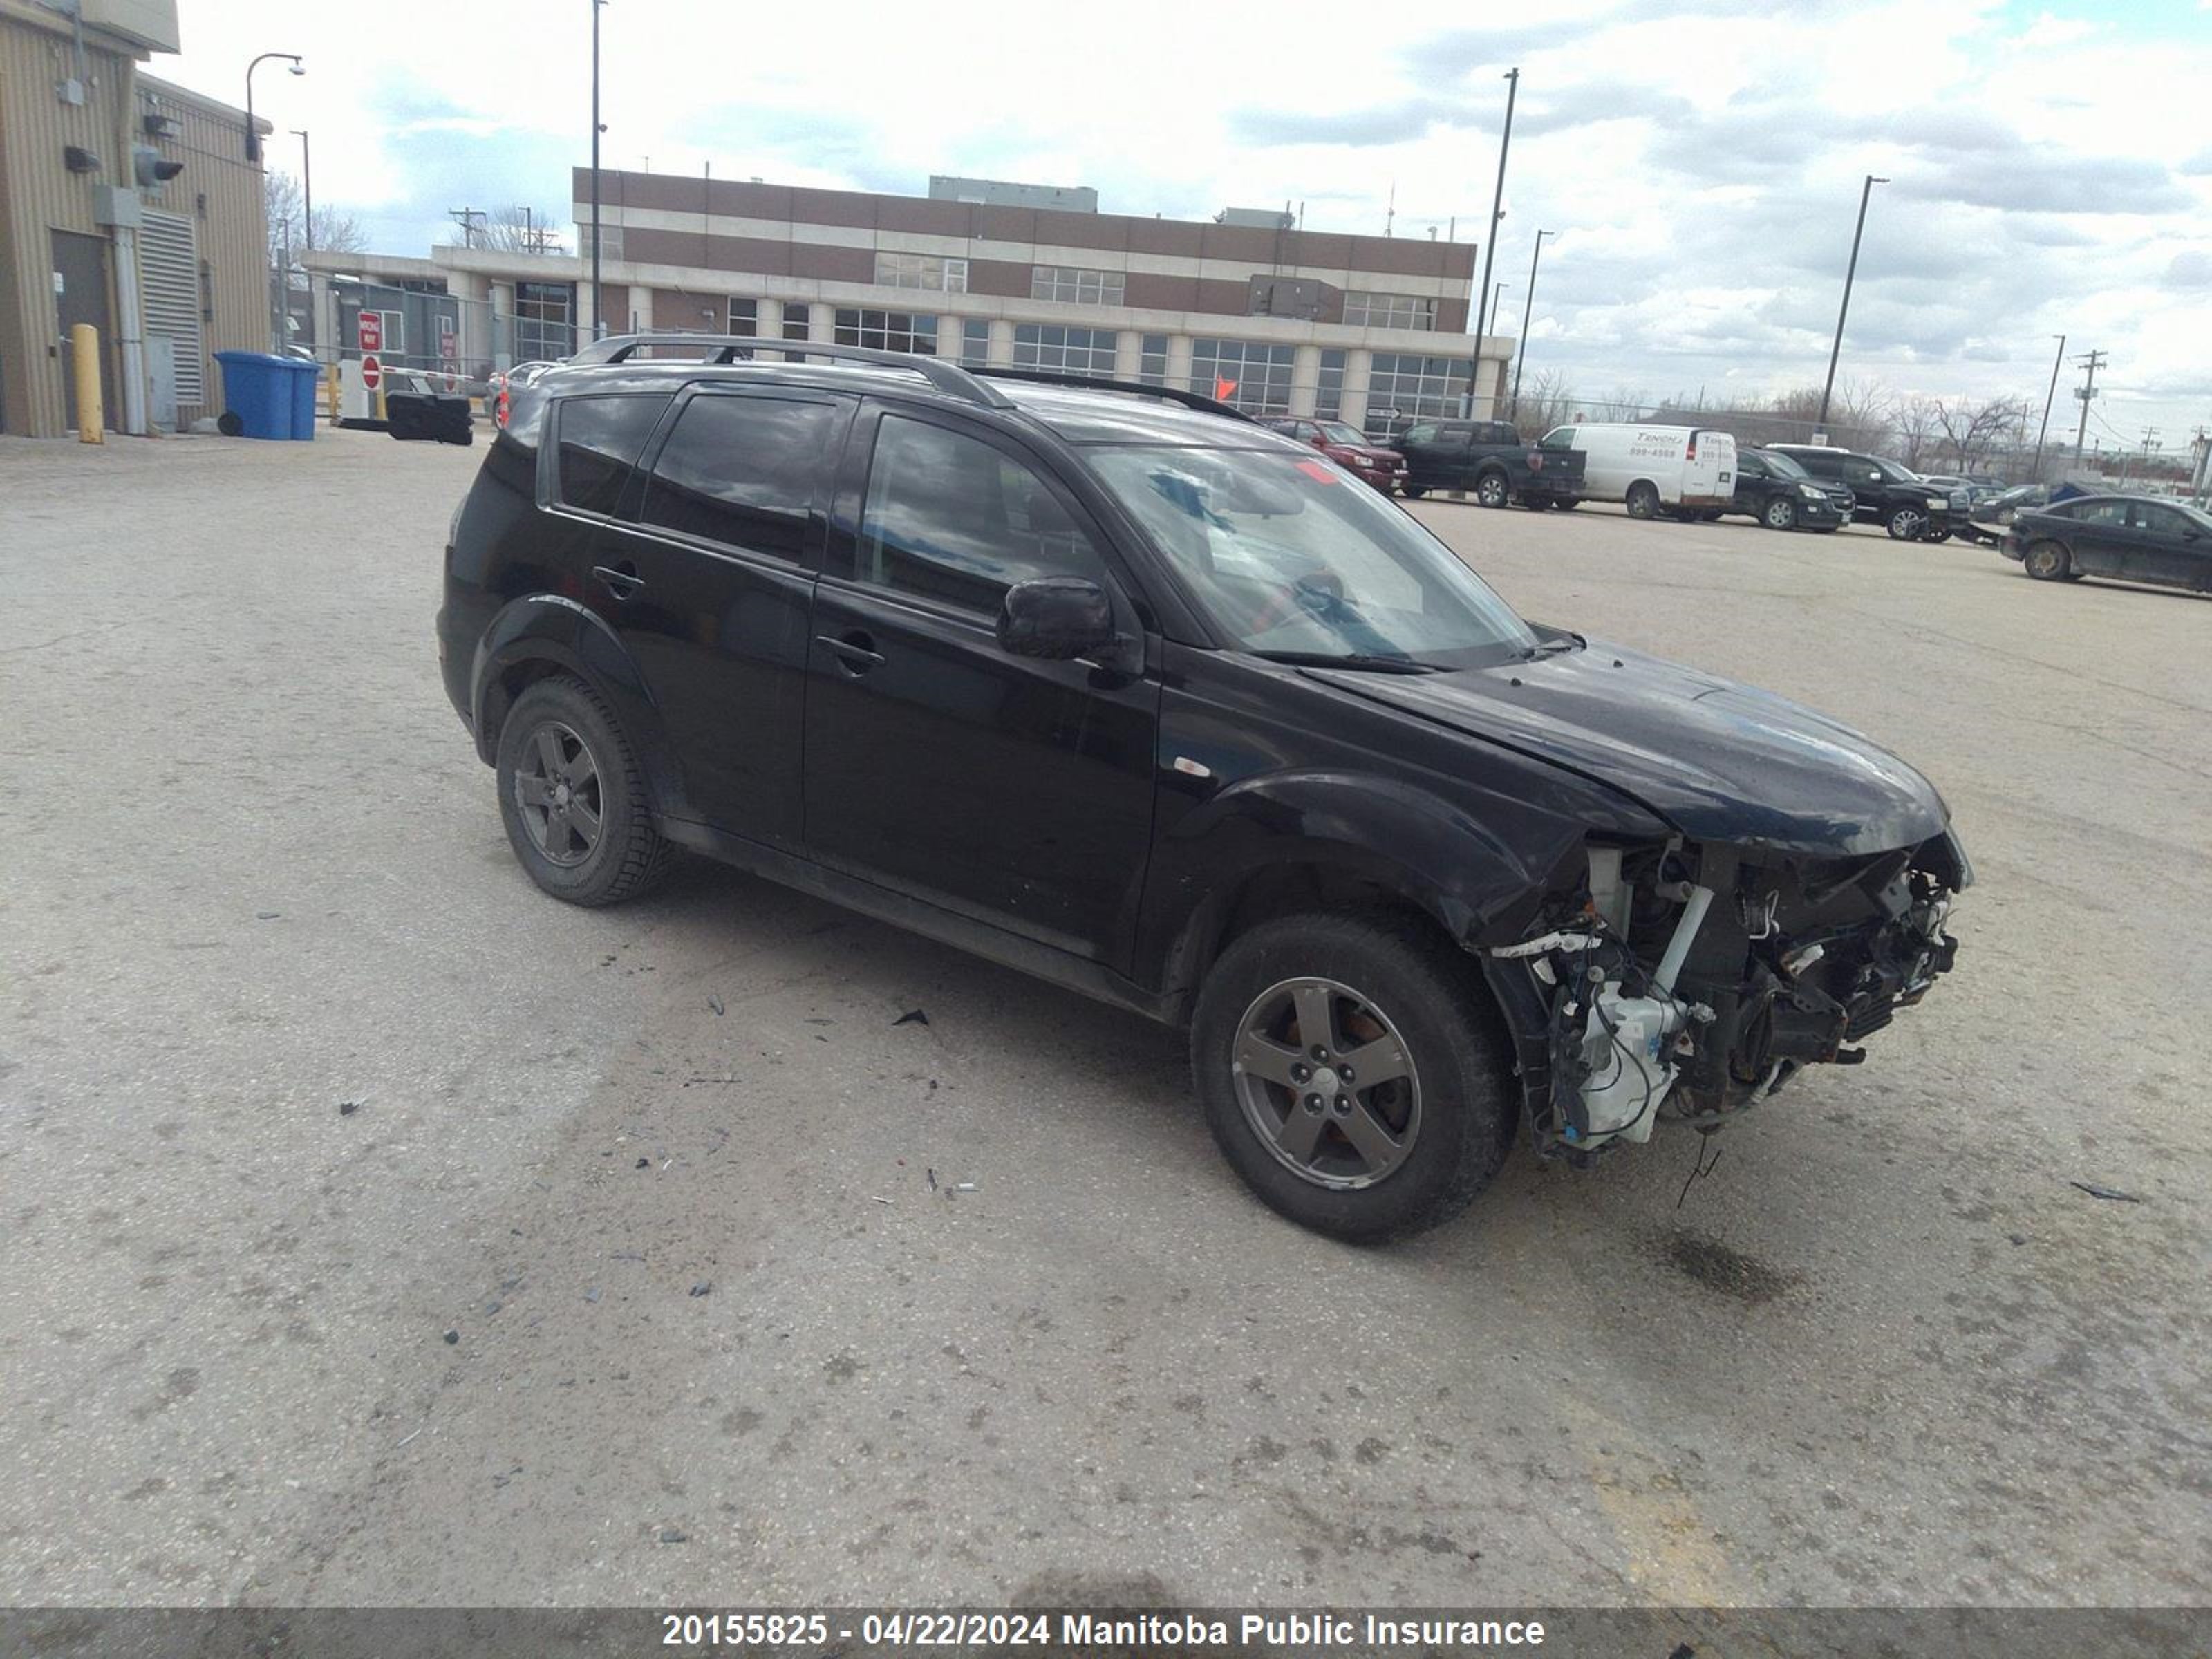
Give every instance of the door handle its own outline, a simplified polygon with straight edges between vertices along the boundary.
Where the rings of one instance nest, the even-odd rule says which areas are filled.
[[[857,678],[885,661],[884,655],[873,649],[872,638],[865,632],[856,630],[842,636],[816,635],[816,642],[824,647],[838,658],[841,666]]]
[[[626,600],[634,597],[646,586],[634,565],[626,560],[619,567],[594,566],[592,572],[617,600]]]

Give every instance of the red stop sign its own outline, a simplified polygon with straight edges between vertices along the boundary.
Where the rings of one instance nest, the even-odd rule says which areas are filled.
[[[380,385],[381,375],[380,363],[374,355],[364,356],[362,363],[362,379],[365,388],[373,391]]]

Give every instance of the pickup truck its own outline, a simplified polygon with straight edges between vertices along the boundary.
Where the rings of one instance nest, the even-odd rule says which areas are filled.
[[[1547,450],[1522,439],[1510,422],[1455,420],[1421,421],[1407,430],[1397,446],[1407,462],[1401,492],[1415,499],[1431,489],[1469,489],[1481,506],[1501,508],[1511,500],[1533,509],[1574,506],[1583,497],[1586,456],[1571,450]]]

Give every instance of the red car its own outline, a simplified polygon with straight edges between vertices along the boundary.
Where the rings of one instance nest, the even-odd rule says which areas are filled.
[[[1262,422],[1271,428],[1319,449],[1331,459],[1386,495],[1393,492],[1404,480],[1407,463],[1401,453],[1371,443],[1364,434],[1343,422],[1276,416]]]

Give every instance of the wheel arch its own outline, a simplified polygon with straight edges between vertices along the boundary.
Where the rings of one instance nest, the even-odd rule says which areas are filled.
[[[636,662],[605,618],[567,596],[538,593],[513,599],[496,614],[477,646],[471,672],[472,730],[480,758],[489,764],[495,761],[501,730],[515,701],[536,681],[565,672],[591,687],[611,708],[645,770],[656,813],[671,817],[692,817],[659,711]]]

